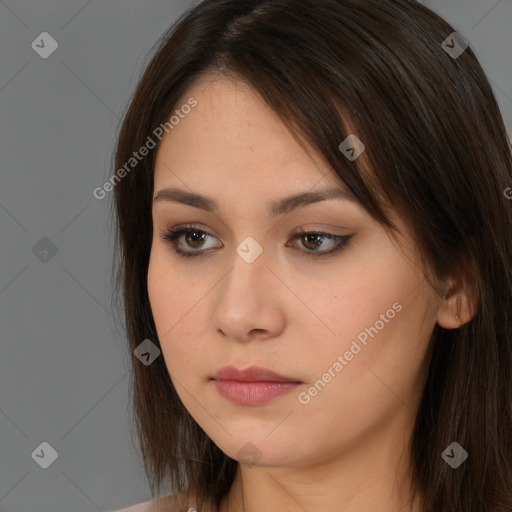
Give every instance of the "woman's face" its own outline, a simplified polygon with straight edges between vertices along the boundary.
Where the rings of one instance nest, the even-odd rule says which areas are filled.
[[[402,223],[402,247],[398,246],[382,227],[359,204],[348,197],[309,202],[292,202],[287,210],[272,214],[270,206],[292,196],[343,186],[319,156],[310,158],[254,90],[228,80],[200,81],[183,96],[199,102],[161,141],[155,165],[154,196],[167,187],[210,197],[217,205],[215,212],[164,198],[153,202],[153,237],[148,275],[148,291],[163,356],[177,393],[198,424],[229,457],[263,466],[300,466],[334,459],[365,445],[371,458],[371,447],[388,443],[402,445],[404,431],[412,428],[414,415],[424,383],[426,354],[441,299],[431,290],[417,261],[411,235]],[[227,364],[243,369],[257,364],[301,383],[265,402],[236,403],[220,393],[212,376]],[[170,228],[193,224],[190,233],[179,236],[174,244],[190,258],[176,253],[172,243],[160,237]],[[297,235],[298,231],[327,233],[335,237]],[[245,384],[245,389],[257,390],[268,385]]]

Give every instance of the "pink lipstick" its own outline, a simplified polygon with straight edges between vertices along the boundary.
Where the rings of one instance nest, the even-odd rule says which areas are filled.
[[[219,370],[212,378],[219,393],[226,398],[234,403],[241,405],[259,405],[267,402],[277,397],[288,393],[303,383],[297,379],[292,378],[281,375],[268,369],[256,366],[252,366],[243,370],[228,366]]]

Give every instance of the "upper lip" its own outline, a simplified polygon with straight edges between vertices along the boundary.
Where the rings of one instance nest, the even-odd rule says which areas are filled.
[[[243,369],[239,369],[233,366],[226,366],[217,371],[212,378],[215,380],[229,380],[247,382],[257,382],[261,381],[272,382],[290,382],[301,383],[299,380],[281,375],[273,371],[263,367],[253,366]]]

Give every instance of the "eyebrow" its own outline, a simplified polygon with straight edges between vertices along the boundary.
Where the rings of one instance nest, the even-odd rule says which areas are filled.
[[[317,202],[336,199],[337,200],[343,200],[355,203],[359,203],[351,191],[345,188],[339,187],[335,188],[329,188],[313,192],[309,191],[286,197],[280,200],[269,203],[269,213],[275,216],[282,215],[297,209]],[[211,197],[176,188],[167,188],[159,190],[154,198],[153,203],[162,201],[179,203],[188,205],[208,211],[217,213],[219,209],[218,203]]]

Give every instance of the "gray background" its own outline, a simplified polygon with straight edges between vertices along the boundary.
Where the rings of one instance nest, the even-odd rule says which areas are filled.
[[[91,191],[103,185],[111,171],[111,158],[117,129],[128,100],[158,38],[182,12],[198,2],[151,0],[66,0],[38,1],[8,0],[0,3],[0,227],[1,231],[0,272],[0,510],[4,512],[79,512],[108,511],[151,499],[136,445],[130,438],[128,410],[129,357],[123,333],[115,330],[110,310],[112,243],[106,220],[111,192],[104,201],[94,198]],[[490,78],[508,129],[512,134],[512,0],[431,0],[423,2],[446,18],[470,44]],[[30,45],[44,31],[57,40],[59,47],[47,60],[40,57]],[[31,456],[43,441],[49,443],[59,456],[47,470],[40,467]]]

